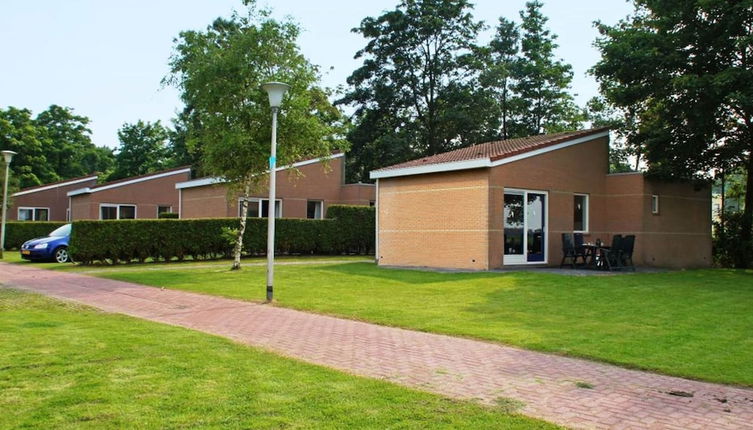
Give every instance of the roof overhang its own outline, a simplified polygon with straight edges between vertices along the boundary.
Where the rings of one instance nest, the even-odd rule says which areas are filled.
[[[452,162],[431,164],[424,166],[418,166],[394,169],[375,170],[370,172],[370,179],[376,179],[387,178],[423,174],[493,167],[510,163],[565,148],[571,146],[601,138],[609,135],[609,130],[605,130],[600,132],[580,137],[537,149],[499,159],[494,159],[490,157]]]
[[[89,194],[134,184],[170,176],[185,173],[189,173],[191,169],[190,168],[179,169],[136,178],[115,183],[108,185],[107,184],[92,188],[88,187],[68,192],[66,195],[70,197],[83,194]]]
[[[69,186],[88,181],[95,180],[99,177],[95,175],[94,176],[86,177],[73,180],[56,183],[45,186],[41,186],[30,190],[23,191],[23,190],[12,194],[13,197],[25,195],[48,190],[65,186]]]
[[[177,183],[175,186],[176,189],[184,189],[219,184],[227,182],[225,179],[218,177],[206,177],[198,179]],[[276,168],[275,171],[278,172],[292,168],[296,168],[311,164],[313,164],[328,160],[344,157],[345,153],[338,153],[327,157],[323,157],[307,160]],[[265,171],[264,174],[266,174],[270,171]]]

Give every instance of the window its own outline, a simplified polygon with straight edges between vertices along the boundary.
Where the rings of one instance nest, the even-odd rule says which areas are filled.
[[[157,212],[157,216],[158,216],[164,213],[172,213],[172,207],[170,206],[158,206]]]
[[[268,199],[258,199],[254,198],[252,199],[248,199],[248,206],[247,217],[253,218],[262,217],[267,217],[269,204],[268,203]],[[275,218],[280,218],[282,211],[282,203],[280,199],[276,199],[275,204]],[[238,208],[240,217],[241,207],[240,202],[243,200],[239,198],[239,203]]]
[[[49,221],[49,208],[29,207],[20,207],[18,210],[18,221]]]
[[[659,196],[657,195],[652,195],[651,198],[651,208],[652,214],[658,215],[659,213]]]
[[[313,201],[309,200],[307,203],[307,218],[312,219],[322,219],[323,207],[323,201]]]
[[[374,207],[376,203],[375,201],[370,201],[369,204],[370,207]]]
[[[588,195],[582,194],[574,194],[574,219],[573,230],[576,232],[587,232],[589,227],[588,224]]]
[[[136,205],[107,204],[100,204],[100,220],[123,219],[136,219]]]

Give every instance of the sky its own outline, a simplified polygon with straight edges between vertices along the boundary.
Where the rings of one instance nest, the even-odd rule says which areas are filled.
[[[83,0],[3,0],[0,6],[0,108],[11,106],[30,109],[34,115],[54,104],[73,108],[75,113],[91,119],[92,139],[97,146],[118,147],[117,130],[125,123],[161,120],[166,126],[182,107],[178,91],[171,87],[162,87],[161,80],[169,72],[168,63],[176,38],[182,30],[202,30],[217,17],[230,15],[234,9],[243,10],[241,0],[141,0],[121,1]],[[352,57],[367,41],[351,31],[363,18],[394,9],[399,0],[273,0],[260,0],[259,5],[271,7],[276,18],[290,17],[304,28],[299,44],[304,55],[323,71],[322,84],[328,87],[346,85],[346,78],[362,63]],[[632,12],[632,5],[624,0],[545,0],[543,12],[549,19],[548,26],[558,38],[557,56],[572,65],[574,74],[572,89],[580,106],[598,93],[597,83],[585,72],[599,60],[599,53],[592,45],[598,34],[592,23],[597,20],[612,25]],[[520,22],[519,11],[524,8],[525,0],[475,0],[474,16],[491,27],[480,35],[479,42],[485,43],[491,38],[493,27],[500,16]]]

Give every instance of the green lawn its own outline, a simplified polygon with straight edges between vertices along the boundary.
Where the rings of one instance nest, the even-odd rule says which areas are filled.
[[[0,411],[0,428],[215,428],[375,428],[512,428],[516,429],[555,428],[548,424],[510,413],[503,407],[486,407],[474,403],[455,401],[382,382],[358,377],[280,357],[199,332],[135,319],[120,315],[100,313],[94,310],[8,289],[0,289]]]
[[[709,270],[585,277],[526,272],[504,273],[442,273],[378,268],[369,262],[305,266],[279,266],[276,270],[276,299],[279,305],[420,330],[486,339],[533,349],[589,358],[686,377],[753,386],[753,271]],[[123,271],[116,268],[95,275],[116,279],[248,300],[263,300],[265,267],[246,267],[242,272],[230,272],[226,265],[198,269],[155,271]]]

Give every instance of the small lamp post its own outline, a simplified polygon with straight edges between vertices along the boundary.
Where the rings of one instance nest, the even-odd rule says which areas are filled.
[[[275,223],[276,205],[276,151],[277,117],[278,111],[284,95],[290,87],[287,83],[276,82],[262,84],[262,88],[268,93],[269,101],[272,112],[272,122],[271,151],[269,160],[270,180],[270,187],[267,216],[268,220],[267,255],[267,283],[266,298],[269,303],[273,300],[274,258]]]
[[[7,201],[9,174],[9,167],[13,157],[17,153],[9,150],[3,150],[2,153],[5,163],[5,175],[2,208],[2,216],[0,228],[0,259],[4,258],[5,242],[6,212],[7,210]]]

